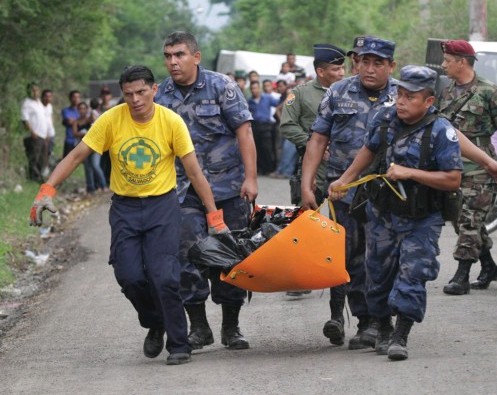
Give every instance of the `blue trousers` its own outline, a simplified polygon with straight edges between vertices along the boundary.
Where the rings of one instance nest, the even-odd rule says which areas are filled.
[[[334,204],[336,210],[337,220],[346,230],[346,268],[350,276],[350,283],[346,285],[330,288],[330,299],[340,298],[344,291],[339,288],[344,286],[348,302],[352,315],[357,317],[369,315],[366,299],[366,280],[365,249],[366,247],[364,225],[355,220],[349,213],[349,204],[337,200]]]
[[[109,263],[113,266],[115,276],[126,298],[130,300],[138,314],[138,318],[142,327],[159,329],[164,328],[167,334],[166,349],[171,353],[191,352],[191,348],[187,340],[187,321],[179,291],[180,283],[180,264],[178,259],[181,218],[180,209],[176,192],[172,191],[163,195],[144,198],[133,198],[113,195],[109,218],[111,229],[111,243]]]
[[[402,218],[386,213],[380,213],[368,203],[367,209],[368,221],[366,228],[367,235],[366,264],[368,279],[366,298],[371,315],[380,318],[393,314],[400,313],[417,322],[421,322],[425,315],[427,299],[426,290],[426,282],[435,280],[438,275],[440,265],[436,258],[440,252],[438,242],[444,222],[440,213],[434,213],[422,219],[416,220]]]
[[[277,169],[277,172],[286,176],[289,177],[294,174],[298,160],[298,156],[296,147],[293,143],[286,139],[282,137],[281,150],[281,155]]]
[[[237,307],[243,305],[247,292],[220,280],[220,270],[210,269],[208,273],[200,273],[196,266],[188,260],[188,251],[194,243],[208,236],[204,206],[191,187],[180,207],[183,215],[181,236],[180,261],[182,266],[181,279],[181,295],[185,304],[196,304],[204,302],[208,297],[210,292],[213,303]],[[223,209],[224,221],[229,228],[233,230],[247,228],[250,212],[250,203],[238,197],[216,202],[217,209]],[[211,283],[210,291],[208,279]]]
[[[93,192],[100,188],[107,188],[107,183],[103,172],[100,166],[100,161],[101,155],[95,152],[94,152],[85,159],[84,163],[84,167],[86,183],[86,188],[87,192]]]

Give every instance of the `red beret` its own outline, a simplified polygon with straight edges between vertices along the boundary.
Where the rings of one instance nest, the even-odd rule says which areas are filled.
[[[442,51],[447,54],[469,57],[475,57],[476,54],[472,46],[467,41],[463,40],[449,40],[441,42]]]

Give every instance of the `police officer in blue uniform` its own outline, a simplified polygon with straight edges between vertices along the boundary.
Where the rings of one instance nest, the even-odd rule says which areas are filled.
[[[389,359],[402,360],[408,357],[407,338],[414,321],[422,322],[426,308],[426,282],[437,279],[440,265],[436,258],[440,251],[438,242],[444,221],[441,211],[444,203],[442,191],[458,190],[461,180],[462,163],[457,132],[447,119],[438,116],[433,106],[437,73],[424,66],[406,66],[401,69],[396,106],[383,109],[377,114],[370,127],[365,145],[358,153],[355,160],[339,179],[331,184],[328,191],[332,198],[339,198],[342,194],[333,190],[356,179],[373,162],[373,173],[386,173],[388,178],[404,188],[407,199],[402,202],[385,183],[374,183],[368,186],[369,200],[367,210],[368,222],[366,226],[367,235],[366,264],[368,276],[367,301],[370,314],[381,320],[393,314],[397,316],[395,329],[389,342],[387,352]]]
[[[310,128],[316,117],[320,103],[331,84],[344,78],[345,50],[330,44],[318,43],[313,46],[314,56],[313,66],[316,74],[316,78],[304,84],[298,85],[290,91],[282,108],[280,124],[280,134],[296,146],[299,157],[296,171],[290,180],[290,190],[292,203],[301,205],[300,192],[300,185],[302,169],[302,160],[310,134]],[[327,159],[324,157],[317,171],[316,182],[316,192],[322,197],[328,186],[326,175]],[[301,296],[312,291],[287,291],[287,296]]]
[[[327,170],[328,183],[339,178],[351,163],[364,142],[367,124],[382,107],[394,105],[396,93],[396,81],[390,77],[395,65],[393,58],[395,46],[394,42],[366,35],[358,47],[359,55],[359,74],[334,83],[327,91],[320,105],[317,118],[311,127],[312,134],[307,144],[303,162],[302,183],[302,204],[304,208],[318,208],[312,186],[323,155],[328,145],[330,154]],[[349,340],[349,349],[359,349],[367,347],[376,347],[377,329],[379,324],[371,318],[365,296],[366,271],[364,262],[365,244],[364,224],[359,222],[348,212],[353,196],[353,191],[335,204],[338,221],[346,228],[346,266],[351,278],[351,284],[330,288],[330,301],[331,319],[326,322],[323,328],[323,333],[333,344],[340,345],[344,343],[344,318],[343,313],[346,295],[352,315],[358,318],[358,332]],[[392,328],[391,321],[385,321],[383,326]]]
[[[189,33],[177,31],[166,38],[163,48],[166,66],[171,76],[160,84],[155,101],[173,110],[180,115],[188,126],[200,165],[212,189],[217,207],[223,210],[225,222],[230,229],[241,229],[247,226],[250,214],[250,204],[257,196],[256,152],[251,127],[252,118],[245,98],[235,82],[225,75],[207,70],[200,65],[201,54],[195,37]],[[191,186],[183,167],[178,162],[177,167],[178,194],[183,218],[180,252],[180,261],[182,265],[181,292],[185,308],[190,320],[189,342],[195,350],[215,342],[205,314],[205,301],[210,293],[214,303],[222,305],[223,318],[221,336],[221,343],[231,349],[247,349],[249,344],[240,331],[238,324],[239,313],[247,292],[219,280],[219,271],[211,270],[209,276],[200,273],[188,259],[188,251],[195,242],[207,236],[208,232],[203,204]],[[209,291],[208,277],[212,283]]]

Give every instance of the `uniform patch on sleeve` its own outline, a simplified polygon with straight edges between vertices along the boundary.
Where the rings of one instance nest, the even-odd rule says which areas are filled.
[[[330,89],[328,89],[325,94],[319,106],[318,111],[320,113],[324,112],[327,107],[328,107],[330,102],[330,98],[332,95],[332,90]]]
[[[289,93],[286,100],[285,104],[288,105],[288,106],[293,104],[295,100],[295,94],[293,93]]]
[[[455,142],[459,141],[458,138],[456,130],[453,128],[451,127],[446,130],[446,136],[449,141]]]
[[[234,100],[236,97],[236,93],[234,87],[233,87],[229,85],[227,86],[226,87],[226,99],[229,101]]]

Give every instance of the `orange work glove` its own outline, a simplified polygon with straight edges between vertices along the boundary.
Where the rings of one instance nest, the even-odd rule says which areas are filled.
[[[208,234],[211,235],[227,233],[229,232],[229,228],[227,226],[224,222],[223,217],[223,210],[222,209],[212,212],[206,214],[207,223],[208,227]]]
[[[57,210],[54,205],[52,200],[56,194],[56,189],[51,185],[45,183],[40,186],[39,191],[34,200],[30,213],[30,226],[42,226],[42,213],[44,210],[48,210],[54,214]]]

